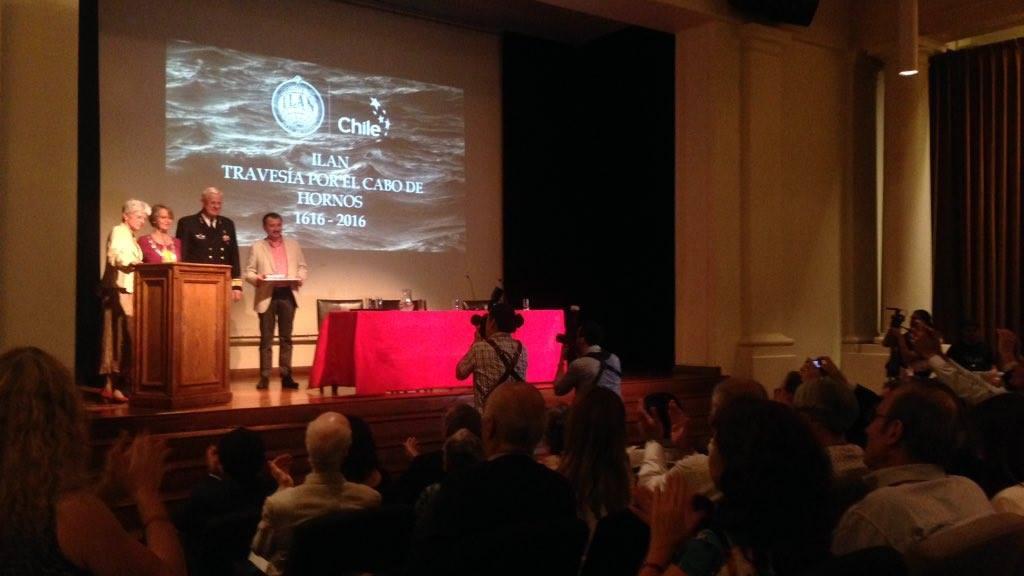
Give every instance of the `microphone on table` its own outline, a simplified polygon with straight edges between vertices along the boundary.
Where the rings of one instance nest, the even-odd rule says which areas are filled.
[[[475,295],[475,291],[471,277],[468,273],[464,275],[466,276],[465,277],[468,282],[470,289],[470,291],[471,299],[475,300],[476,299]]]

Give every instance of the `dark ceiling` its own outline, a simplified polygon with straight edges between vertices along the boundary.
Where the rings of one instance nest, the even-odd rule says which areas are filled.
[[[576,45],[580,45],[627,27],[622,23],[568,10],[533,0],[337,0],[343,2],[456,25],[491,33],[513,32]]]

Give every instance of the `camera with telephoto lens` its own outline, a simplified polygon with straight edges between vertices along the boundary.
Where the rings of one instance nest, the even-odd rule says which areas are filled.
[[[475,314],[471,316],[470,321],[473,326],[475,326],[481,338],[486,338],[486,325],[488,317],[488,314]]]
[[[504,291],[500,286],[496,286],[492,291],[489,301],[487,305],[488,314],[476,314],[472,316],[470,320],[472,325],[475,326],[481,338],[486,338],[486,327],[488,315],[495,305],[504,301]]]
[[[576,305],[571,305],[565,315],[565,332],[557,334],[555,338],[557,343],[562,345],[564,359],[570,363],[578,357],[578,352],[575,345],[576,337],[577,339],[580,323],[580,307]]]
[[[890,328],[897,328],[901,327],[906,318],[901,309],[893,307],[888,307],[885,309],[893,312],[890,318]]]

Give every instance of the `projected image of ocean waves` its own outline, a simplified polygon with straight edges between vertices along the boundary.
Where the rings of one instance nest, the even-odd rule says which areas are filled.
[[[464,197],[465,193],[463,93],[459,89],[382,76],[356,74],[305,63],[176,41],[167,44],[166,93],[166,169],[170,175],[187,174],[225,190],[225,213],[237,221],[240,244],[248,244],[264,236],[260,223],[261,215],[272,210],[283,213],[287,232],[307,246],[332,249],[436,251],[465,250]],[[275,120],[271,102],[275,88],[298,75],[318,90],[326,107],[324,121],[317,131],[300,139],[289,135]],[[225,178],[224,165],[302,172],[316,171],[350,177],[361,186],[365,179],[422,182],[422,194],[326,187],[307,182],[290,184],[246,181]],[[363,209],[295,205],[302,191],[363,196]],[[318,211],[333,219],[342,212],[366,216],[367,225],[361,228],[332,225],[301,225],[297,212]],[[353,132],[352,124],[370,122],[383,130],[379,136],[340,133],[338,122],[341,117],[348,118],[344,127]],[[321,166],[314,166],[314,153],[319,155]],[[327,166],[332,157],[338,166]]]

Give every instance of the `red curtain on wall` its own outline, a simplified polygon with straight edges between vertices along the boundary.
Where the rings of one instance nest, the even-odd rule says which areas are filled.
[[[1024,238],[1024,190],[1022,184],[1024,126],[1022,122],[1022,73],[1024,69],[1024,38],[940,55],[930,58],[930,118],[933,220],[934,276],[934,313],[936,322],[947,337],[956,335],[958,323],[965,318],[974,318],[991,338],[996,327],[1008,327],[1020,333],[1024,322],[1022,242]]]

